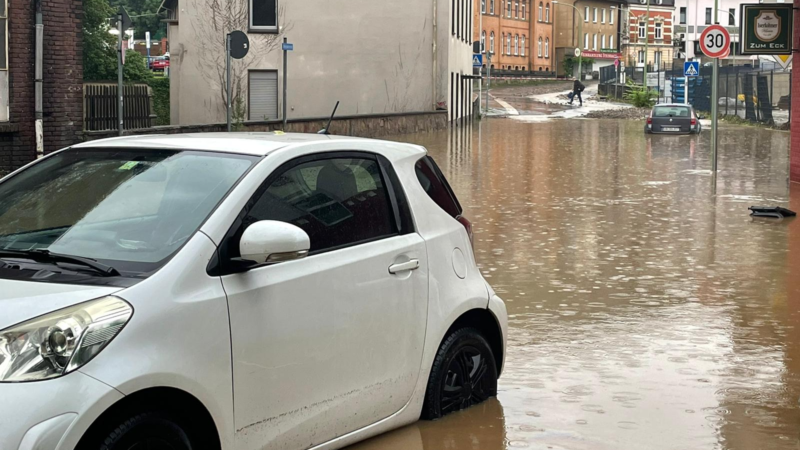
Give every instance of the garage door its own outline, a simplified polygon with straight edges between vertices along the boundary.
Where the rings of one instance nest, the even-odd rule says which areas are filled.
[[[249,120],[261,120],[278,119],[278,76],[277,71],[249,71]]]

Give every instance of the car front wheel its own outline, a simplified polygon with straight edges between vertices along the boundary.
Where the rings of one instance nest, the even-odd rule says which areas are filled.
[[[483,402],[497,393],[497,369],[493,353],[486,339],[475,328],[463,328],[449,334],[444,340],[437,353],[428,382],[422,415],[423,419],[432,420]]]
[[[106,432],[97,450],[192,450],[193,448],[189,435],[184,428],[166,414],[158,412],[150,412],[136,415],[122,421]]]

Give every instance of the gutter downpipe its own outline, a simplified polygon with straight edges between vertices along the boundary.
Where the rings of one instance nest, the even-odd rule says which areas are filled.
[[[35,0],[35,126],[36,158],[38,159],[44,156],[43,137],[43,36],[43,25],[41,0]]]
[[[438,47],[437,43],[438,35],[438,17],[437,19],[438,9],[437,0],[432,0],[433,6],[433,18],[432,22],[433,26],[432,47],[432,59],[433,57],[432,65],[433,68],[432,73],[432,96],[433,110],[437,110],[437,90],[438,68]]]

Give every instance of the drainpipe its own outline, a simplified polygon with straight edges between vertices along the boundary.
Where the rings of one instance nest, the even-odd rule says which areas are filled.
[[[43,109],[42,102],[43,94],[42,90],[43,80],[43,25],[41,0],[35,0],[35,75],[35,127],[36,155],[37,159],[44,155],[43,140]]]
[[[437,108],[437,90],[438,68],[438,59],[437,55],[438,51],[438,46],[437,42],[438,36],[438,20],[437,16],[438,12],[438,0],[432,0],[433,4],[433,16],[432,25],[433,23],[432,56],[433,59],[432,64],[433,69],[432,72],[432,99],[434,112]]]

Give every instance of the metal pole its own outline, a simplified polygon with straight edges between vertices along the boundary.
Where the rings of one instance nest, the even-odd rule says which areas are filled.
[[[578,30],[580,39],[584,39],[582,31],[582,24],[585,19],[581,17],[580,11],[573,6],[578,13],[579,21],[579,26]],[[582,50],[579,57],[578,66],[578,74],[577,79],[581,81],[582,71],[582,58],[583,52]],[[585,44],[585,39],[584,42]]]
[[[738,106],[739,86],[739,74],[737,70],[735,73],[735,114],[738,118]]]
[[[482,25],[482,18],[484,13],[487,6],[486,3],[489,0],[484,0],[483,5],[479,11],[479,27],[480,29],[478,35],[480,44],[480,48],[481,54],[488,54],[487,47],[488,49],[488,41],[489,37],[488,33],[484,38],[484,31]],[[483,82],[482,74],[483,76],[482,67],[479,67],[479,93],[478,100],[479,112],[479,116],[482,117],[483,115],[482,94]]]
[[[649,39],[649,33],[650,11],[650,0],[647,0],[647,9],[645,27],[645,42],[644,59],[643,82],[645,91],[648,91],[647,80],[647,65],[648,61]]]
[[[491,82],[491,55],[492,55],[491,51],[487,51],[487,77],[486,100],[485,105],[487,116],[489,111],[489,97]]]
[[[283,128],[285,132],[287,125],[287,68],[288,52],[284,48],[283,53]],[[283,42],[285,44],[288,42],[286,37],[284,37]]]
[[[232,100],[231,102],[231,37],[229,33],[226,37],[226,109],[227,131],[230,132],[232,131],[231,109]]]
[[[118,39],[118,118],[118,135],[122,137],[124,126],[123,122],[124,108],[123,77],[123,50],[122,46],[123,40],[123,34],[124,32],[122,22],[122,15],[121,13],[117,15],[117,27],[119,32]]]
[[[714,58],[713,62],[711,103],[712,125],[712,138],[711,142],[712,152],[712,182],[715,187],[718,167],[718,91],[719,69],[719,58]],[[715,0],[714,15],[714,23],[718,25],[718,12],[719,0]]]

